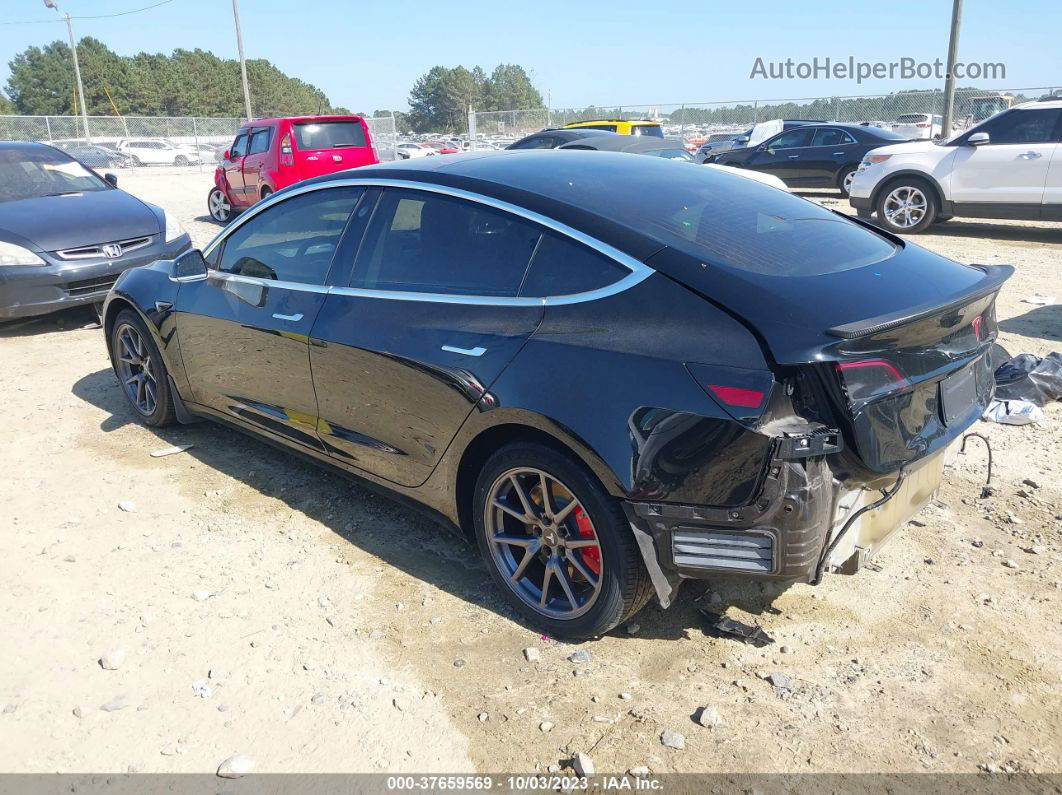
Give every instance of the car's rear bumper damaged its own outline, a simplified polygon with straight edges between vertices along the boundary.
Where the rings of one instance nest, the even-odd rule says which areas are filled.
[[[957,444],[906,467],[897,488],[897,473],[859,484],[837,480],[824,455],[793,459],[785,456],[794,447],[793,440],[779,440],[755,500],[745,506],[729,508],[625,500],[623,507],[635,535],[662,607],[669,607],[682,579],[708,579],[728,574],[761,579],[815,583],[823,570],[853,575],[869,562],[887,541],[932,499],[940,485],[947,453]],[[895,489],[879,507],[859,513],[861,509],[882,500],[882,492]],[[832,543],[837,542],[825,561],[821,558]]]

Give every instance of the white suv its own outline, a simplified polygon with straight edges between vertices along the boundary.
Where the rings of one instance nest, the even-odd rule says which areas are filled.
[[[943,142],[918,141],[880,147],[866,154],[851,183],[850,203],[864,219],[876,212],[878,224],[891,232],[910,233],[922,232],[933,223],[957,216],[1030,220],[1062,221],[1062,97],[1054,96],[1008,109]]]
[[[117,145],[118,151],[132,157],[135,165],[153,165],[160,164],[182,166],[201,163],[201,157],[198,151],[190,146],[181,146],[161,138],[146,138],[142,139],[124,139],[119,141]]]

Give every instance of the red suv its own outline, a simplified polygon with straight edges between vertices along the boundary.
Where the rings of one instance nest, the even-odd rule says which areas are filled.
[[[360,116],[310,116],[253,120],[243,124],[215,172],[215,185],[208,194],[209,215],[216,221],[226,223],[236,211],[250,206],[276,191],[306,179],[355,167],[379,162],[366,122]]]

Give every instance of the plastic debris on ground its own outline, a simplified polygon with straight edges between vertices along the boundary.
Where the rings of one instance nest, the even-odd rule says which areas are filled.
[[[1018,400],[1010,401],[992,400],[981,417],[986,420],[1002,424],[1015,425],[1023,425],[1041,422],[1044,418],[1043,409],[1027,401]]]
[[[1038,357],[1032,354],[1020,354],[999,365],[995,371],[995,379],[996,387],[995,398],[1000,401],[1027,401],[1041,407],[1048,403],[1062,398],[1062,353],[1054,352],[1042,357]]]
[[[1033,295],[1023,299],[1022,302],[1030,304],[1043,306],[1056,304],[1056,296]]]
[[[737,639],[745,644],[761,647],[775,643],[774,639],[759,627],[746,624],[718,613],[713,612],[703,608],[699,608],[699,612],[705,618],[705,632],[718,637]]]

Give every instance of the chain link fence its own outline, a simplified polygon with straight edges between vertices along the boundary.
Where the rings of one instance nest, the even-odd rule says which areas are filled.
[[[944,94],[942,90],[897,92],[892,94],[700,103],[667,103],[632,105],[609,105],[567,108],[472,112],[476,146],[486,148],[519,138],[548,127],[559,127],[579,121],[650,119],[660,121],[666,135],[684,138],[692,145],[703,142],[709,135],[744,132],[756,123],[778,119],[800,119],[869,124],[882,127],[924,123],[926,127],[914,127],[926,137],[947,137],[1004,109],[1055,92],[1055,86],[998,90],[958,89],[955,95],[952,131],[943,131]],[[924,120],[914,118],[920,115],[931,117]]]
[[[87,165],[97,169],[135,168],[174,171],[212,171],[221,161],[224,152],[232,142],[244,120],[240,118],[194,117],[145,117],[89,116],[87,125],[81,116],[0,116],[0,141],[34,141],[48,143],[64,150]],[[394,117],[365,118],[380,160],[395,160],[397,135]],[[126,144],[137,141],[133,148]]]

